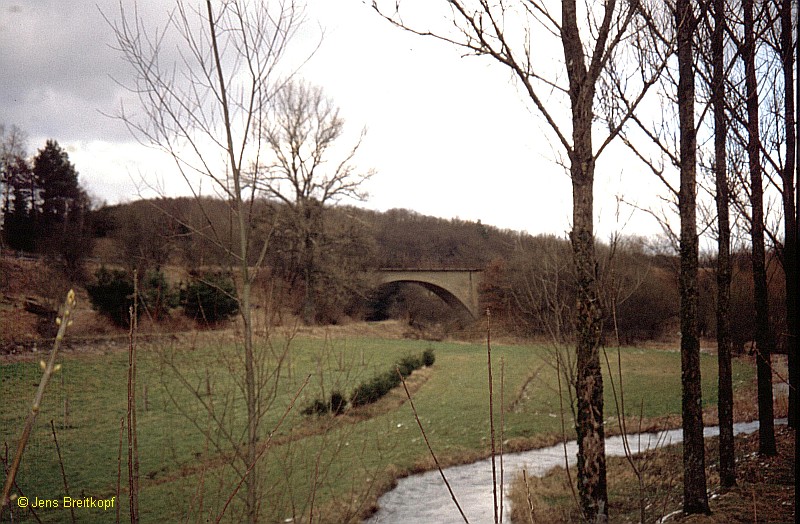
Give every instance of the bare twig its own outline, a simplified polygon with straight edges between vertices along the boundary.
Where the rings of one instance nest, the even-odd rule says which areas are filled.
[[[69,488],[59,444],[57,438],[56,432],[53,419],[51,419],[50,423],[53,437],[56,449],[64,487],[64,492],[65,496],[69,496]],[[75,521],[74,506],[70,505],[71,520],[74,524]]]
[[[530,489],[527,476],[526,469],[523,468],[522,475],[523,473],[523,480],[525,487],[527,500],[529,511],[529,519],[532,524],[536,521],[535,516],[534,509],[531,497]]]
[[[55,364],[56,355],[68,327],[72,322],[70,317],[76,302],[74,290],[69,290],[63,307],[62,314],[56,321],[59,327],[48,362],[40,361],[44,372],[33,400],[11,467],[8,472],[0,503],[0,519],[5,508],[11,501],[9,497],[12,488],[15,484],[16,475],[28,440],[40,408],[46,387],[53,373],[59,370],[62,366]]]
[[[637,478],[639,489],[639,499],[640,521],[644,523],[646,506],[643,475],[634,458],[630,445],[625,415],[624,390],[622,380],[621,351],[619,347],[617,349],[617,361],[619,384],[619,393],[617,392],[609,358],[606,350],[603,347],[603,354],[605,358],[612,388],[612,392],[616,406],[618,421],[622,434],[623,449],[626,459]],[[638,438],[641,439],[641,431]],[[641,452],[641,444],[639,449]]]
[[[564,454],[565,468],[571,492],[575,503],[581,514],[583,514],[583,510],[577,495],[571,475],[568,456],[566,430],[564,418],[563,394],[561,378],[561,373],[560,354],[556,351],[556,362],[557,366],[556,373],[558,381],[558,394],[560,406],[560,417],[562,437],[562,443]]]
[[[197,523],[202,521],[202,516],[204,503],[205,481],[205,476],[207,468],[205,462],[203,462],[203,466],[200,471],[198,481],[195,490],[195,494],[193,498],[190,502],[189,508],[187,509],[185,522],[188,524],[191,517],[192,509],[196,511],[197,515],[196,519]],[[206,436],[204,447],[204,455],[207,456],[209,447],[209,440]]]
[[[504,449],[504,422],[505,424],[504,415],[505,411],[504,394],[505,364],[504,357],[501,357],[501,367],[500,400],[501,404],[500,419],[500,489],[501,497],[499,522],[503,523],[503,507],[502,498],[504,495],[504,465],[503,461]]]
[[[460,513],[465,523],[469,524],[469,522],[460,505],[456,497],[432,448],[429,441],[417,412],[410,393],[408,389],[404,378],[397,368],[397,372],[400,378],[414,416],[425,442],[441,476],[449,492],[452,499]]]
[[[125,417],[121,417],[120,420],[119,443],[118,452],[118,466],[116,488],[116,500],[119,501],[121,492],[121,473],[122,475],[121,462],[123,437],[125,422]],[[120,511],[121,505],[119,502],[116,506],[116,523],[120,524]]]
[[[128,473],[129,501],[129,512],[131,523],[135,524],[139,521],[138,508],[138,471],[139,467],[138,458],[138,448],[136,418],[136,359],[137,303],[136,299],[137,291],[137,273],[134,269],[134,305],[129,308],[130,327],[129,332],[129,360],[127,390],[128,395],[127,412]]]
[[[498,504],[497,489],[496,466],[495,457],[496,453],[495,446],[495,435],[493,405],[493,376],[492,371],[491,348],[490,311],[487,307],[486,313],[487,323],[486,333],[487,341],[487,358],[488,380],[489,408],[489,414],[491,454],[494,506],[494,523],[498,524]]]

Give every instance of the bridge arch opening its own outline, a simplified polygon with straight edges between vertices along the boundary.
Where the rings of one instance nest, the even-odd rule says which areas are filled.
[[[474,319],[480,317],[478,296],[479,285],[482,280],[482,270],[474,268],[385,268],[372,271],[373,286],[380,289],[398,292],[397,289],[424,289],[428,294],[437,296],[441,306],[451,312],[450,317],[456,316],[465,319]]]
[[[465,321],[471,320],[473,316],[467,305],[447,289],[426,281],[410,279],[402,279],[379,284],[374,289],[371,300],[373,312],[369,320],[383,320],[393,317],[397,312],[397,308],[404,309],[413,316],[415,313],[430,316],[430,320],[444,320],[442,316],[452,316],[451,320]],[[414,293],[413,289],[426,291],[428,297],[418,295]],[[447,313],[438,310],[437,305],[431,301],[436,301],[446,309]],[[434,294],[435,298],[427,298]]]

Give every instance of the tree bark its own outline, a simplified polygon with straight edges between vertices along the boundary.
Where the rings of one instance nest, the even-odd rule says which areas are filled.
[[[677,0],[675,13],[677,30],[679,79],[678,84],[678,103],[680,138],[680,185],[679,194],[680,234],[680,310],[681,344],[683,449],[684,482],[683,509],[685,513],[709,513],[706,485],[702,411],[702,402],[697,312],[698,308],[698,237],[696,229],[696,136],[694,116],[694,100],[695,96],[693,42],[696,24],[691,2],[687,0]]]
[[[577,403],[578,475],[578,487],[584,516],[588,522],[606,522],[608,513],[604,430],[603,421],[603,384],[599,356],[599,349],[601,329],[601,312],[598,297],[593,233],[591,228],[592,214],[591,184],[576,178],[573,169],[573,196],[574,208],[571,238],[578,289],[578,309],[576,322],[577,342],[576,347],[577,365],[576,388]]]
[[[800,460],[796,460],[800,455],[800,431],[797,427],[800,417],[800,405],[797,401],[797,393],[796,389],[800,384],[800,372],[797,352],[798,348],[798,322],[796,313],[794,323],[795,332],[790,332],[790,348],[794,348],[790,354],[789,367],[791,389],[795,389],[795,400],[794,405],[790,405],[795,421],[795,437],[794,441],[795,463],[794,467],[795,479],[795,509],[800,508],[800,490],[797,485],[800,480]],[[798,265],[798,258],[797,243],[800,239],[800,232],[798,228],[800,221],[800,161],[795,160],[795,177],[794,194],[795,204],[794,227],[793,235],[795,240],[795,250],[792,262],[794,271],[794,284],[791,291],[796,295],[800,279],[800,269]],[[800,24],[798,27],[795,42],[795,62],[800,64]],[[795,92],[800,94],[800,71],[795,77]],[[800,133],[795,132],[795,154],[800,148]],[[795,123],[800,122],[800,102],[795,107]]]
[[[757,369],[759,421],[759,453],[770,456],[776,454],[770,357],[774,345],[774,341],[769,323],[769,310],[765,255],[763,207],[763,192],[760,159],[760,150],[758,92],[755,63],[755,36],[753,6],[753,0],[743,0],[744,20],[744,44],[743,57],[745,64],[746,103],[748,118],[748,151],[750,183],[752,271],[754,286],[755,324],[755,337]]]
[[[577,414],[576,428],[578,444],[578,487],[584,518],[590,522],[603,522],[608,520],[608,505],[603,417],[603,384],[599,355],[601,328],[601,311],[597,281],[597,267],[594,242],[593,217],[593,184],[595,164],[592,142],[593,105],[595,92],[595,81],[586,67],[577,22],[577,9],[574,1],[563,1],[562,6],[562,41],[570,88],[569,93],[572,112],[572,132],[573,146],[570,152],[570,171],[573,193],[573,226],[571,239],[577,284],[576,353],[577,374],[576,379]]]
[[[789,378],[790,383],[788,421],[790,427],[797,428],[797,389],[799,379],[797,365],[798,303],[797,290],[800,283],[798,279],[797,256],[797,231],[795,191],[794,179],[796,166],[796,149],[794,69],[794,55],[792,25],[792,0],[781,0],[781,46],[785,93],[784,106],[784,117],[786,144],[786,158],[782,174],[783,188],[782,195],[784,215],[784,231],[783,266],[785,274],[787,335],[786,346],[788,356]]]
[[[715,131],[714,143],[715,153],[715,166],[716,204],[718,219],[717,298],[717,308],[716,313],[717,327],[718,365],[718,407],[720,434],[719,441],[720,484],[724,488],[730,488],[736,485],[735,459],[735,449],[733,429],[733,399],[731,359],[732,347],[730,328],[731,271],[730,248],[729,191],[728,186],[726,144],[728,129],[725,111],[725,81],[724,36],[726,28],[725,0],[714,0],[714,15],[715,25],[712,37],[712,60],[713,64],[712,97]]]

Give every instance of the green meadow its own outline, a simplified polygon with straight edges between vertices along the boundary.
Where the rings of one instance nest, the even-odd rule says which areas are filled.
[[[343,416],[301,414],[304,407],[336,390],[348,396],[358,384],[392,368],[399,359],[433,348],[436,358],[434,366],[417,371],[407,379],[421,423],[440,462],[459,463],[490,453],[486,344],[358,338],[295,338],[290,340],[277,337],[260,345],[267,357],[262,368],[262,454],[257,468],[261,497],[260,515],[263,522],[308,521],[311,513],[318,522],[358,521],[397,477],[432,465],[428,449],[401,386],[374,405],[347,411]],[[239,381],[243,367],[242,349],[222,339],[173,347],[141,343],[137,363],[137,411],[140,484],[139,508],[142,522],[214,522],[237,485],[242,469],[231,467],[232,441],[244,440],[245,408]],[[64,366],[50,383],[18,476],[19,492],[30,500],[62,501],[66,493],[51,426],[55,428],[70,496],[105,500],[117,496],[118,469],[121,473],[121,490],[113,509],[73,508],[78,522],[116,522],[118,508],[127,521],[127,441],[123,438],[120,458],[121,423],[126,417],[128,356],[125,350],[93,354],[66,353],[59,359]],[[563,421],[568,439],[574,438],[565,382],[559,387],[552,350],[542,345],[492,345],[496,430],[500,440],[501,398],[502,386],[502,440],[515,450],[560,438]],[[618,356],[627,415],[651,420],[680,413],[680,353],[667,351],[626,348],[608,350],[615,386],[619,393]],[[12,457],[42,371],[37,361],[0,364],[2,404],[0,435],[6,460]],[[702,355],[703,399],[708,405],[716,402],[716,357]],[[62,522],[71,519],[70,510],[62,507],[35,510],[42,522]],[[746,362],[734,361],[734,386],[750,385],[754,372]],[[617,408],[606,369],[606,419],[612,432]],[[234,495],[222,521],[235,523],[242,516],[241,492]],[[15,519],[34,521],[33,515],[14,506]]]

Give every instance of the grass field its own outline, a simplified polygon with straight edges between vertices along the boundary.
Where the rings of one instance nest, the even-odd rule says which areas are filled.
[[[391,368],[399,358],[433,348],[436,364],[410,376],[414,401],[431,444],[441,461],[452,464],[489,453],[486,344],[353,338],[293,338],[274,391],[274,397],[260,424],[264,443],[274,429],[271,443],[258,464],[263,495],[260,513],[264,522],[303,521],[312,510],[316,521],[339,522],[358,519],[398,475],[431,466],[427,450],[404,394],[397,390],[378,403],[338,417],[306,417],[299,413],[307,404],[337,388],[348,395],[358,383]],[[223,339],[178,347],[140,346],[138,418],[141,486],[140,507],[142,522],[204,521],[216,517],[239,478],[225,460],[231,448],[214,449],[213,442],[222,427],[238,436],[244,426],[244,404],[235,379],[239,376],[241,350]],[[31,500],[63,500],[65,491],[50,424],[54,422],[71,496],[107,499],[116,494],[121,419],[125,417],[127,397],[127,352],[117,351],[82,355],[76,352],[63,357],[63,369],[51,382],[18,476],[21,492]],[[552,440],[562,433],[558,387],[550,350],[541,346],[493,345],[495,399],[499,398],[501,358],[504,364],[504,439],[517,449]],[[652,419],[680,412],[680,356],[677,352],[624,348],[620,350],[627,414]],[[0,364],[1,388],[0,437],[7,447],[6,456],[12,457],[41,372],[37,361]],[[703,402],[716,403],[716,358],[702,356]],[[74,509],[78,522],[115,522],[115,509]],[[734,387],[751,384],[753,372],[748,363],[734,362]],[[37,509],[37,516],[44,522],[69,521],[69,509]],[[616,418],[615,404],[607,377],[605,411],[611,432]],[[125,447],[123,443],[121,512],[127,520]],[[200,401],[213,402],[224,423],[211,423]],[[241,507],[236,498],[224,521],[237,522],[241,516]],[[310,375],[294,409],[278,424],[300,387]],[[609,357],[616,376],[617,350],[609,350]],[[273,348],[279,353],[284,341],[277,336]],[[33,519],[28,513],[15,511],[15,518]],[[574,439],[571,421],[566,419],[567,435]],[[69,420],[65,420],[64,402],[69,402]],[[142,397],[147,386],[147,411]]]

